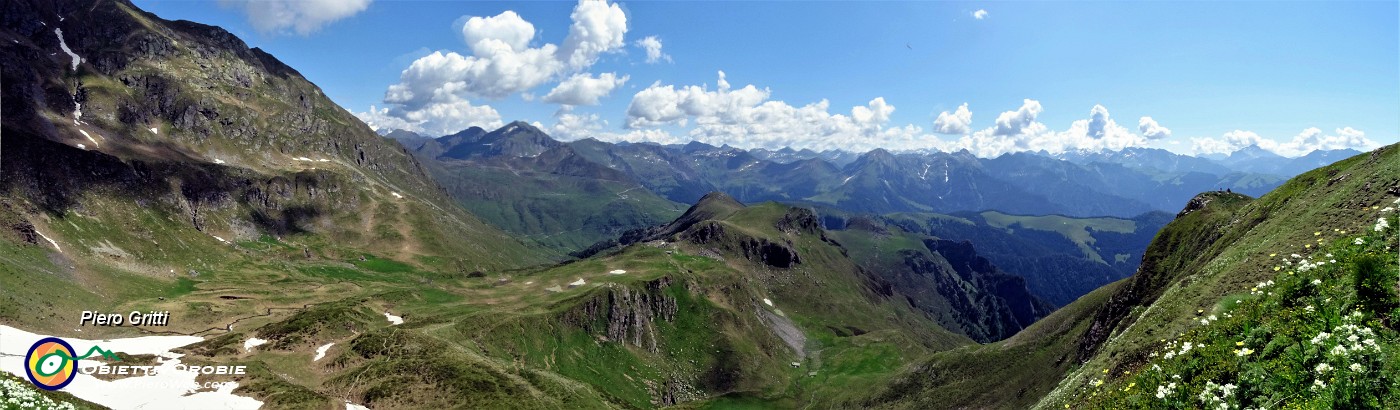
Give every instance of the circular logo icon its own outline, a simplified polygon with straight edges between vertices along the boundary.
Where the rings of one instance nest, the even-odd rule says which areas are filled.
[[[26,355],[26,372],[30,381],[38,387],[47,390],[58,390],[69,384],[74,379],[77,360],[72,346],[62,339],[51,337],[39,340],[31,347]]]

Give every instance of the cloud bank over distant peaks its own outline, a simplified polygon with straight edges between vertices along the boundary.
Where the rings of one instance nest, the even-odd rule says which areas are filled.
[[[1219,138],[1193,138],[1193,152],[1198,155],[1219,154],[1227,154],[1252,145],[1288,157],[1302,156],[1316,150],[1354,149],[1364,151],[1372,150],[1381,146],[1381,144],[1366,137],[1364,132],[1350,127],[1337,128],[1330,135],[1314,126],[1301,131],[1290,140],[1282,142],[1262,137],[1254,132],[1242,130],[1235,130],[1224,134]]]
[[[506,120],[536,120],[507,114],[488,104],[518,96],[523,104],[556,105],[551,124],[540,127],[561,140],[592,138],[608,141],[680,143],[694,141],[739,147],[834,149],[861,152],[873,149],[967,151],[984,158],[1025,151],[1068,152],[1168,146],[1196,155],[1227,153],[1253,145],[1286,156],[1299,156],[1318,149],[1372,149],[1381,145],[1348,126],[1329,133],[1310,127],[1289,140],[1264,137],[1247,130],[1235,130],[1217,137],[1175,136],[1167,118],[1133,114],[1122,125],[1105,105],[1069,108],[1080,111],[1069,124],[1046,125],[1042,115],[1051,108],[1029,97],[996,113],[983,115],[984,124],[974,124],[973,107],[967,101],[950,110],[931,113],[917,124],[891,123],[897,104],[907,104],[903,116],[930,101],[893,101],[881,95],[862,96],[839,107],[826,99],[789,103],[768,87],[730,79],[718,69],[713,83],[664,82],[640,76],[669,66],[649,66],[674,61],[657,34],[628,40],[629,20],[620,5],[605,1],[579,0],[571,10],[567,30],[542,30],[512,9],[489,16],[463,16],[452,28],[460,34],[461,49],[417,52],[394,84],[387,86],[381,103],[355,115],[376,129],[397,127],[431,136],[449,134],[471,126],[498,127]],[[269,0],[256,3],[267,6],[266,30],[308,33],[365,9],[371,0],[352,0],[314,11],[307,6],[331,0]],[[625,87],[633,92],[622,113],[615,111],[621,96],[613,96]],[[989,12],[979,9],[971,13],[976,20],[989,18]],[[613,111],[607,113],[585,112],[601,105]],[[551,43],[542,33],[563,33]],[[249,6],[243,0],[225,0],[225,4]]]

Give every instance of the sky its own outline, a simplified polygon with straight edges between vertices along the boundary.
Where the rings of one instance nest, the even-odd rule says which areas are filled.
[[[293,66],[335,101],[375,128],[401,128],[437,137],[475,125],[490,129],[517,120],[533,123],[556,138],[669,143],[696,141],[737,147],[970,151],[988,157],[1014,151],[1118,150],[1129,147],[1154,147],[1192,155],[1221,154],[1254,144],[1289,157],[1320,149],[1371,149],[1400,140],[1400,2],[1355,2],[879,2],[465,2],[369,0],[222,0],[215,2],[136,0],[136,5],[167,19],[182,19],[220,26]]]

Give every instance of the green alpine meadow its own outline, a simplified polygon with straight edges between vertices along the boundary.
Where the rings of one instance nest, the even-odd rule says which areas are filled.
[[[4,0],[0,10],[0,409],[1393,409],[1400,401],[1400,132],[1392,120],[1399,109],[1395,3],[1046,3],[398,2],[382,0]]]

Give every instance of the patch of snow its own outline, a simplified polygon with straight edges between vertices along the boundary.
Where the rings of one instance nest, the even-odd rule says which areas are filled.
[[[619,269],[617,270],[613,270],[609,272],[610,274],[615,275],[621,275],[626,273],[626,271],[624,270]]]
[[[56,250],[62,252],[61,248],[59,246],[55,241],[36,230],[34,231],[41,237],[50,243],[54,246]]]
[[[842,185],[843,185],[850,181],[854,176],[854,175],[850,176],[849,176],[843,180]]]
[[[316,354],[312,361],[318,361],[324,357],[326,353],[335,343],[328,343],[317,348]]]
[[[347,401],[345,401],[345,405],[347,410],[371,410],[370,408]]]
[[[80,143],[76,145],[78,146],[77,147],[81,149],[85,150],[87,149],[85,145]]]
[[[60,47],[62,51],[69,55],[71,59],[71,67],[75,72],[82,60],[83,61],[81,57],[74,52],[67,46],[60,28],[55,28],[54,30],[60,42]]]
[[[159,356],[150,375],[144,373],[116,380],[101,380],[91,375],[78,373],[62,391],[84,400],[112,408],[189,408],[258,409],[263,403],[253,398],[232,394],[239,384],[228,379],[216,379],[210,381],[227,382],[215,391],[196,392],[196,373],[177,370],[181,365],[180,354],[172,353],[173,349],[202,341],[200,336],[146,336],[133,338],[93,341],[64,337],[77,353],[85,353],[96,345],[111,351],[135,355],[149,354]],[[26,377],[24,355],[32,344],[47,336],[32,333],[0,324],[0,370],[22,378]],[[107,366],[100,362],[84,360],[79,361],[79,367],[86,368]]]
[[[403,196],[396,192],[391,192],[391,196],[392,194],[395,198],[402,199],[403,197]]]
[[[575,281],[570,283],[569,284],[570,287],[577,287],[582,286],[586,284],[585,280],[581,278],[580,278]]]
[[[251,351],[255,347],[265,344],[269,341],[261,338],[253,337],[244,342],[243,346],[246,352]]]
[[[211,235],[212,237],[221,242],[228,243],[228,241],[218,236],[212,235]]]
[[[773,307],[774,305],[770,299],[764,297],[763,302],[770,307]]]
[[[387,320],[393,325],[398,325],[404,323],[403,317],[394,315],[386,311],[385,314]]]
[[[158,128],[154,127],[148,129],[153,134],[159,135],[158,134]]]
[[[293,159],[297,161],[312,161],[312,160],[306,157],[297,157]]]
[[[216,158],[215,160],[214,158],[214,163],[217,164],[225,164],[225,161]]]
[[[328,162],[331,160],[323,158],[316,161],[321,162]]]
[[[85,131],[80,129],[80,133],[85,136],[88,140],[94,144],[94,146],[100,146],[100,144],[90,135]]]
[[[82,103],[75,101],[75,111],[73,112],[75,125],[79,125],[80,121],[79,121],[82,115]]]

